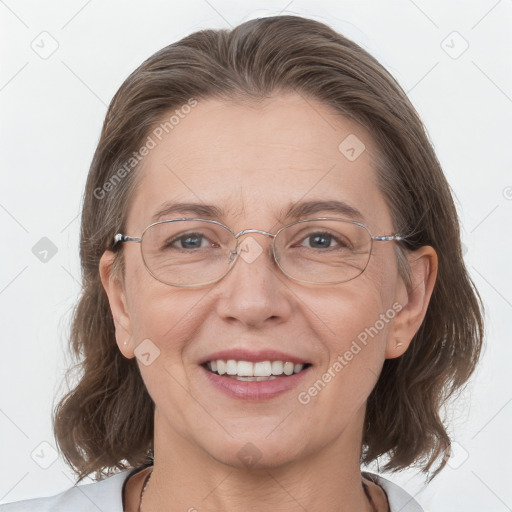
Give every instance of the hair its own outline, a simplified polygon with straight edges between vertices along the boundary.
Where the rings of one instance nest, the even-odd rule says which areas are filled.
[[[124,230],[128,211],[141,173],[141,166],[132,164],[133,154],[141,148],[151,132],[171,110],[201,99],[258,101],[280,92],[294,93],[321,101],[336,113],[356,121],[366,128],[378,147],[377,178],[397,230],[409,236],[396,249],[400,273],[407,278],[404,254],[428,244],[438,253],[437,279],[423,323],[405,353],[400,358],[386,359],[380,376],[367,401],[360,463],[367,464],[386,456],[384,470],[397,471],[415,465],[432,478],[444,467],[450,454],[450,439],[440,414],[447,401],[463,388],[476,367],[483,343],[483,304],[466,268],[462,256],[458,217],[450,189],[421,120],[400,85],[368,52],[324,24],[307,18],[284,15],[247,21],[231,30],[201,30],[157,51],[128,76],[110,103],[87,178],[81,218],[80,253],[83,289],[73,312],[70,336],[72,353],[79,376],[77,383],[55,406],[52,417],[57,445],[79,480],[94,472],[96,480],[121,470],[146,464],[153,459],[154,404],[146,389],[135,359],[126,359],[117,347],[113,320],[108,300],[99,275],[99,261],[105,250],[112,250],[113,235]],[[122,251],[117,251],[113,271],[123,273]]]

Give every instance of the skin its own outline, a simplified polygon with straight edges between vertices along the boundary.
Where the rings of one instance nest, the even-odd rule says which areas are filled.
[[[436,277],[437,260],[435,251],[427,246],[409,255],[413,285],[409,290],[398,274],[393,242],[375,243],[367,270],[355,280],[336,285],[320,286],[296,282],[283,275],[269,254],[271,238],[258,234],[251,234],[264,250],[251,264],[241,259],[220,282],[197,288],[177,288],[160,283],[147,272],[142,261],[139,244],[127,243],[123,246],[126,262],[125,276],[119,280],[111,271],[113,253],[106,251],[100,261],[100,272],[114,318],[118,347],[125,357],[132,358],[138,345],[148,337],[161,353],[148,367],[137,361],[146,386],[155,404],[155,468],[143,500],[145,511],[229,510],[300,511],[372,511],[361,486],[360,457],[365,406],[386,358],[401,357],[424,318]],[[170,199],[214,204],[228,209],[226,216],[218,219],[236,232],[252,227],[275,233],[282,223],[278,213],[282,207],[303,199],[339,199],[360,209],[372,234],[381,235],[393,233],[391,214],[377,185],[372,156],[377,152],[370,134],[354,121],[341,117],[320,102],[293,94],[278,94],[256,105],[204,99],[144,158],[143,178],[128,212],[126,235],[139,237],[160,204]],[[206,383],[197,362],[214,351],[242,346],[255,349],[272,348],[299,355],[314,364],[304,385],[266,401],[249,402],[227,397]],[[314,384],[359,335],[397,302],[403,308],[306,406],[298,402],[297,394]],[[355,161],[349,161],[337,148],[349,134],[355,134],[367,147]],[[128,510],[137,510],[143,475],[138,474],[129,483],[127,491]],[[258,461],[249,468],[238,458],[238,451],[251,442],[261,455]],[[371,493],[380,510],[388,510],[385,495],[378,485],[371,485]]]

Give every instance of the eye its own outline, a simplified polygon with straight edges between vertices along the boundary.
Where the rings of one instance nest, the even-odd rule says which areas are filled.
[[[333,246],[337,246],[341,248],[345,248],[349,247],[349,243],[340,235],[336,236],[331,233],[327,232],[317,232],[315,233],[311,233],[305,237],[301,246],[304,246],[304,242],[307,242],[309,248],[318,249],[329,249],[333,247]]]
[[[192,232],[173,237],[166,241],[163,245],[162,249],[198,249],[204,247],[212,247],[216,244],[211,243],[207,237],[203,233],[197,232]]]

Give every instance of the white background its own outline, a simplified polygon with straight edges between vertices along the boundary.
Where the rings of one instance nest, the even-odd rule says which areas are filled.
[[[512,208],[511,136],[512,106],[512,0],[448,1],[401,0],[385,1],[264,1],[190,0],[186,2],[98,0],[46,1],[0,0],[1,61],[0,78],[1,138],[0,237],[0,319],[1,323],[0,396],[0,503],[58,493],[74,484],[73,475],[61,459],[54,460],[50,411],[65,389],[62,378],[69,361],[65,356],[71,310],[79,291],[78,235],[80,202],[88,170],[109,100],[129,73],[154,52],[198,29],[229,27],[258,16],[281,13],[305,15],[323,21],[366,48],[384,64],[404,87],[423,119],[454,192],[462,223],[466,263],[486,303],[487,343],[481,367],[452,412],[451,430],[457,442],[450,464],[427,489],[413,470],[387,477],[404,486],[429,512],[512,511],[512,444],[509,433],[512,421],[511,343],[509,322],[512,312],[511,230]],[[31,250],[42,237],[50,238],[58,252],[44,263]],[[52,44],[59,48],[44,60],[30,46],[51,49]]]

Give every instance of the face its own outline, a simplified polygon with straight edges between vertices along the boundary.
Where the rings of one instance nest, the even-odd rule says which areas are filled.
[[[124,243],[125,279],[117,284],[108,281],[109,252],[102,259],[102,278],[110,300],[120,349],[126,357],[133,357],[138,346],[150,353],[151,364],[138,363],[144,381],[156,407],[155,428],[167,439],[185,438],[188,444],[219,461],[241,466],[243,450],[253,450],[257,464],[272,466],[311,456],[350,438],[352,445],[361,433],[366,399],[374,386],[386,357],[398,357],[406,348],[422,316],[423,303],[417,307],[418,320],[410,321],[414,306],[397,271],[393,242],[375,242],[366,272],[351,281],[335,285],[318,285],[295,282],[284,275],[271,257],[271,238],[254,232],[250,236],[263,251],[253,260],[239,258],[229,273],[217,283],[191,288],[166,286],[151,276],[143,264],[138,243]],[[342,201],[358,210],[373,236],[393,234],[393,223],[383,196],[377,186],[372,156],[377,152],[370,135],[357,124],[336,114],[320,102],[292,94],[276,96],[257,106],[202,99],[144,159],[142,179],[131,204],[125,234],[139,237],[164,202],[212,204],[224,212],[217,219],[236,232],[251,228],[273,232],[292,221],[282,215],[292,205],[302,202]],[[303,361],[310,366],[296,375],[265,382],[240,382],[226,377],[212,376],[201,363],[217,352],[242,350],[233,359],[282,360]],[[338,147],[349,136],[366,147],[357,158]],[[177,211],[161,218],[200,217],[194,211]],[[307,217],[349,217],[320,209]],[[402,346],[396,349],[396,337],[401,337]],[[220,382],[229,380],[228,391]]]

